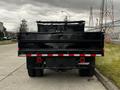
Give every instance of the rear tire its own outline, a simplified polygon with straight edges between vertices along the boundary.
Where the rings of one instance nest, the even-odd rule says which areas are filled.
[[[28,75],[31,77],[35,77],[36,76],[35,71],[34,69],[28,69]]]
[[[36,57],[27,57],[26,64],[27,64],[28,74],[30,77],[37,77],[35,76],[42,77],[44,74],[44,69],[37,69],[34,67],[40,67],[38,68],[42,67],[42,64],[44,63],[36,63]]]
[[[36,76],[37,76],[41,77],[44,76],[44,69],[37,69],[36,71],[35,69]]]
[[[91,77],[94,75],[94,68],[87,68],[85,69],[79,69],[79,75],[82,76],[88,77],[86,76]]]
[[[88,69],[79,69],[79,75],[82,76],[89,76]]]
[[[35,77],[36,75],[34,67],[35,65],[35,61],[34,57],[26,57],[26,64],[28,72],[28,75],[31,77]]]
[[[89,61],[90,61],[90,62],[89,66],[85,66],[85,68],[80,68],[79,71],[78,71],[80,76],[85,76],[92,77],[95,73],[95,57],[91,57]]]

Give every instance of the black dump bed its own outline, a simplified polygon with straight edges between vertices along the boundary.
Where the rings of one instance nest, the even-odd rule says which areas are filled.
[[[57,54],[61,53],[70,54],[102,54],[103,56],[104,40],[104,33],[100,32],[84,32],[84,21],[80,21],[78,22],[54,22],[51,24],[46,24],[47,22],[37,22],[38,24],[38,31],[40,32],[26,32],[18,33],[18,44],[19,50],[18,54],[34,54],[38,53],[47,54]],[[44,24],[42,23],[46,23]],[[56,24],[53,24],[54,23]]]

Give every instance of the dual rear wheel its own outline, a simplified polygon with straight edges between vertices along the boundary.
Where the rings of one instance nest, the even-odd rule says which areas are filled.
[[[39,65],[37,62],[36,64],[35,57],[27,57],[26,61],[28,73],[29,76],[32,77],[40,76],[40,77],[44,75],[44,69],[38,69],[34,67],[38,66],[40,66],[38,67],[42,66],[40,62]]]
[[[30,77],[43,76],[44,70],[42,69],[37,70],[35,69],[28,69],[28,74]]]
[[[40,64],[36,63],[36,62],[35,58],[37,57],[27,57],[26,62],[27,66],[28,74],[30,77],[36,77],[37,76],[42,77],[44,74],[44,69],[36,68],[34,67],[38,66],[36,67],[41,67],[42,65],[42,63],[38,63]],[[94,75],[95,71],[95,57],[91,57],[89,61],[91,63],[89,65],[85,66],[83,67],[85,68],[80,67],[78,71],[79,75],[82,76],[86,76],[90,77]]]
[[[85,76],[92,77],[95,73],[95,57],[90,57],[89,59],[89,63],[91,63],[87,66],[84,66],[84,68],[80,68],[78,72],[80,76]]]

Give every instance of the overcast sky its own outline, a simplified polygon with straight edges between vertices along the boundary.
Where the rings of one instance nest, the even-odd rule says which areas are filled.
[[[90,11],[89,10],[90,6],[93,6],[94,10],[94,15],[95,19],[99,17],[99,9],[101,5],[102,0],[0,0],[0,21],[3,22],[7,29],[11,31],[12,30],[16,30],[17,27],[19,27],[20,21],[20,20],[25,19],[29,22],[28,23],[30,30],[34,30],[36,27],[35,21],[38,20],[63,20],[66,14],[70,16],[70,20],[85,20],[88,24],[89,16]],[[120,9],[119,4],[120,6],[120,0],[114,0],[115,12],[115,17],[116,19],[120,19]],[[66,12],[61,12],[61,11],[65,11]]]

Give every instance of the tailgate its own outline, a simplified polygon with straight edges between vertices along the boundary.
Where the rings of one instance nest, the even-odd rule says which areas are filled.
[[[63,33],[42,33],[28,32],[26,33],[18,33],[18,49],[19,47],[18,54],[20,56],[26,55],[29,56],[100,56],[104,55],[103,49],[104,47],[104,34],[101,32],[90,32],[72,33],[65,34]]]

